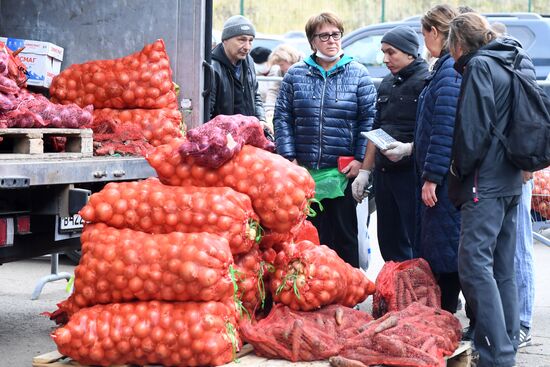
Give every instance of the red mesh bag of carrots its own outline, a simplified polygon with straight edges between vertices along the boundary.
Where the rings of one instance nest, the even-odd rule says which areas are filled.
[[[218,236],[207,233],[186,233],[174,232],[167,234],[149,234],[129,229],[117,229],[102,223],[86,225],[81,236],[82,246],[82,257],[75,271],[74,293],[59,308],[70,314],[76,309],[93,305],[136,300],[191,301],[208,301],[228,298],[233,295],[233,286],[230,274],[233,258],[226,240]]]
[[[441,292],[428,263],[423,258],[418,258],[401,262],[386,262],[376,278],[376,290],[373,297],[373,315],[376,319],[388,312],[402,310],[414,302],[418,302],[425,305],[433,307],[441,307]]]
[[[226,186],[247,195],[251,198],[254,210],[260,218],[260,224],[264,227],[283,234],[305,219],[308,210],[309,200],[313,198],[315,185],[313,180],[305,168],[295,165],[282,157],[259,148],[247,145],[232,159],[217,169],[207,168],[196,164],[191,156],[183,160],[178,151],[182,140],[174,139],[171,143],[157,147],[147,156],[147,160],[156,171],[161,182],[175,186]]]
[[[194,157],[195,163],[206,167],[217,168],[229,160],[242,149],[243,145],[247,144],[271,151],[275,150],[274,143],[265,138],[262,125],[256,117],[252,116],[244,116],[239,114],[230,116],[224,115],[219,115],[210,121],[196,128],[189,130],[186,136],[186,140],[180,146],[179,151],[183,158],[190,156]]]
[[[329,358],[332,366],[369,366],[373,365],[396,366],[413,366],[436,367],[446,366],[445,356],[451,355],[457,348],[462,334],[460,321],[449,312],[436,308],[425,306],[419,303],[413,303],[403,310],[390,312],[382,317],[359,327],[357,334],[347,339],[338,356]]]
[[[101,134],[112,129],[112,125],[123,125],[128,124],[135,126],[136,130],[141,132],[143,138],[153,146],[157,146],[169,143],[173,138],[182,137],[182,131],[181,127],[182,121],[182,116],[179,110],[167,108],[149,110],[145,109],[132,109],[118,110],[106,108],[107,109],[95,109],[93,115],[93,123],[91,127],[95,133]]]
[[[312,312],[296,311],[277,303],[267,317],[254,324],[245,320],[241,320],[239,326],[240,334],[244,341],[250,343],[254,348],[255,354],[269,358],[284,359],[292,361],[310,361],[327,359],[338,354],[345,341],[358,333],[359,327],[371,321],[372,317],[367,313],[338,305],[331,305]]]
[[[274,301],[287,305],[292,309],[306,311],[317,309],[325,305],[336,304],[352,307],[365,300],[369,294],[374,293],[374,283],[370,281],[362,271],[346,263],[337,255],[335,251],[324,245],[319,246],[307,241],[285,244],[284,249],[278,253],[274,264],[275,270],[271,277],[271,290]]]
[[[169,302],[149,301],[151,302],[117,303],[105,305],[98,305],[81,310],[72,317],[68,324],[53,331],[51,336],[61,353],[84,365],[94,365],[109,366],[126,364],[147,365],[152,364],[170,366],[215,366],[227,363],[235,358],[235,353],[240,347],[240,339],[236,329],[235,311],[221,302]]]
[[[80,213],[83,219],[90,222],[101,222],[116,228],[128,228],[139,231],[157,234],[175,232],[191,233],[196,232],[205,232],[218,235],[227,239],[233,254],[245,253],[250,250],[255,242],[259,240],[258,218],[253,211],[250,199],[245,195],[226,187],[177,187],[164,185],[155,178],[150,178],[142,181],[109,183],[100,191],[92,195],[88,203],[81,209]]]
[[[92,104],[96,108],[114,108],[118,109],[133,108],[145,108],[150,109],[167,108],[177,108],[175,89],[172,80],[172,71],[163,40],[159,39],[153,43],[145,46],[141,51],[121,58],[109,60],[98,60],[85,63],[72,65],[53,78],[50,88],[50,93],[52,102],[64,104],[75,103],[81,107]]]

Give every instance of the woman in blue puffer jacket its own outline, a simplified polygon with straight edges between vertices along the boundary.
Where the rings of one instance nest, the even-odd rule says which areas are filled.
[[[305,27],[307,37],[314,52],[309,58],[292,66],[284,77],[277,100],[274,116],[275,138],[277,153],[290,160],[309,169],[315,177],[315,173],[322,169],[337,170],[339,157],[348,156],[352,161],[341,170],[348,180],[357,176],[366,148],[366,139],[359,134],[370,130],[375,112],[376,91],[365,67],[342,54],[341,39],[344,29],[342,22],[337,16],[331,13],[322,13],[310,18]],[[358,249],[356,203],[352,196],[350,182],[346,183],[343,196],[321,200],[324,210],[311,220],[318,230],[321,242],[334,249],[340,257],[353,266],[358,267]]]
[[[442,308],[452,313],[456,312],[459,292],[461,288],[458,273],[458,260],[457,255],[460,231],[460,211],[449,201],[447,177],[450,165],[456,111],[462,77],[453,69],[454,61],[448,51],[447,43],[450,21],[459,14],[455,9],[447,5],[436,5],[421,18],[422,30],[426,46],[432,56],[439,58],[434,65],[430,79],[420,97],[414,143],[418,193],[417,221],[415,246],[419,256],[425,258],[429,263],[441,289]]]

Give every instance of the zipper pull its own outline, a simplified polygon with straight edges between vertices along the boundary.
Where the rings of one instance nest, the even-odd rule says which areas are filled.
[[[474,196],[473,201],[475,203],[479,202],[479,199],[477,195],[477,191],[475,185],[473,188],[472,186],[472,191]]]

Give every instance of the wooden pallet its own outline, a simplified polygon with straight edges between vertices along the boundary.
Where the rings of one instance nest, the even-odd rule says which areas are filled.
[[[237,361],[226,364],[220,367],[330,367],[329,361],[299,362],[294,363],[284,360],[269,359],[254,355],[252,346],[246,344],[237,355]],[[65,367],[69,366],[78,367],[86,367],[62,355],[56,351],[33,357],[32,367]],[[462,342],[457,349],[454,354],[447,359],[447,367],[472,367],[472,350],[470,342]],[[113,367],[132,367],[129,365],[118,365]],[[143,366],[146,367],[158,367],[156,366]]]
[[[88,157],[93,155],[93,138],[91,129],[74,129],[52,128],[9,128],[5,129],[0,129],[0,138],[2,138],[0,145],[1,150],[5,150],[7,146],[8,151],[0,153],[0,159],[15,159],[28,158],[32,155],[34,157],[38,156],[46,158],[79,157]],[[66,137],[65,152],[46,152],[44,141],[46,137]]]

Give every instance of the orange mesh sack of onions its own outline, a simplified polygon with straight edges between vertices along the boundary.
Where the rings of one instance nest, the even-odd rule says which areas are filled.
[[[352,307],[365,300],[367,296],[375,292],[375,284],[368,279],[362,270],[353,267],[342,260],[335,251],[324,245],[318,245],[306,240],[295,243],[285,243],[283,250],[278,253],[274,263],[274,272],[271,276],[271,290],[274,302],[279,302],[288,306],[292,309],[306,311],[314,310],[326,305],[337,304]]]
[[[126,229],[117,229],[101,223],[86,225],[81,236],[82,246],[82,257],[75,271],[74,291],[69,298],[59,304],[59,310],[54,312],[54,319],[61,313],[66,312],[68,317],[79,309],[94,305],[137,300],[190,301],[215,301],[231,298],[234,292],[230,271],[233,265],[233,258],[226,239],[208,233],[186,233],[174,232],[166,234],[152,234]]]
[[[152,364],[170,366],[215,366],[227,363],[236,358],[235,354],[241,344],[236,328],[235,310],[221,302],[172,302],[151,301],[147,302],[117,303],[105,305],[98,305],[78,311],[65,326],[59,328],[52,332],[51,336],[61,353],[84,365],[94,365],[109,366],[125,364],[147,365]]]
[[[167,185],[182,186],[227,186],[250,197],[254,211],[258,214],[262,226],[275,232],[284,233],[303,221],[308,213],[309,203],[314,197],[315,184],[311,176],[306,169],[290,162],[279,155],[248,145],[243,146],[242,150],[230,160],[216,169],[203,167],[195,163],[192,157],[182,158],[178,151],[182,140],[174,139],[171,143],[157,147],[147,156],[147,160],[156,171],[160,180]]]
[[[90,61],[82,64],[74,64],[63,71],[53,79],[50,88],[51,101],[62,104],[75,103],[81,107],[93,104],[94,108],[114,108],[118,109],[133,108],[145,108],[149,109],[166,108],[177,108],[177,103],[175,89],[172,79],[172,71],[163,39],[159,39],[153,43],[145,46],[141,51],[118,59]]]
[[[106,185],[103,190],[92,195],[87,205],[81,209],[80,214],[87,221],[96,223],[101,222],[116,228],[129,228],[134,230],[157,234],[175,232],[191,233],[196,232],[205,232],[218,235],[227,239],[233,254],[245,253],[250,250],[255,242],[259,241],[258,216],[254,213],[249,197],[226,187],[179,187],[164,185],[155,178],[145,180],[119,183],[112,182]]]

